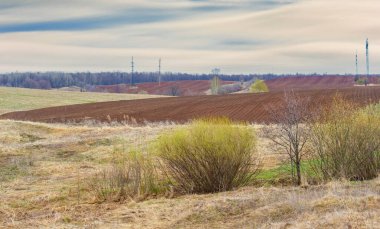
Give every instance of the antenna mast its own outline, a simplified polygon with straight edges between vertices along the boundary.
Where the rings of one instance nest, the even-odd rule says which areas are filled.
[[[158,77],[159,87],[161,84],[161,57],[159,60],[159,66]]]
[[[368,78],[370,73],[369,69],[370,65],[369,67],[369,42],[367,37],[366,44],[366,62],[367,72],[367,76]]]
[[[131,66],[131,86],[135,85],[134,84],[133,80],[134,72],[134,59],[132,55]]]
[[[358,76],[358,58],[357,49],[356,52],[356,56],[355,54],[356,62],[356,70],[355,81],[357,81],[359,77]]]

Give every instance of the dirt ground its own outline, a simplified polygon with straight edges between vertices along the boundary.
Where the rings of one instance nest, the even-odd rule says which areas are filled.
[[[356,84],[354,80],[355,76],[340,76],[328,75],[326,76],[298,76],[278,78],[265,81],[270,91],[282,91],[285,89],[295,89],[293,90],[307,89],[309,90],[314,89],[351,88]],[[379,84],[380,82],[379,77],[369,77],[369,84]]]
[[[260,123],[272,121],[268,110],[268,106],[279,107],[283,102],[284,91],[280,92],[275,92],[252,94],[240,94],[217,96],[201,96],[147,99],[139,100],[106,102],[54,107],[34,110],[8,113],[0,116],[3,119],[11,119],[44,122],[69,122],[67,121],[81,122],[84,120],[98,120],[104,122],[110,122],[114,121],[134,123],[157,122],[164,122],[168,120],[179,122],[185,122],[195,118],[211,116],[223,116],[234,120]],[[380,101],[380,87],[352,87],[354,88],[340,89],[307,90],[296,92],[303,98],[310,98],[313,107],[322,106],[327,106],[339,92],[345,99],[354,101],[361,105],[365,105],[368,103],[376,103]]]

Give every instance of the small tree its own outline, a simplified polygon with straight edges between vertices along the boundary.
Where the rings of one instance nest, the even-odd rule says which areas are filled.
[[[281,152],[286,154],[292,169],[291,171],[294,184],[299,185],[301,184],[301,163],[308,152],[306,146],[310,139],[310,128],[308,124],[313,118],[309,109],[309,99],[300,97],[293,92],[285,92],[282,105],[274,107],[269,107],[269,112],[274,125],[267,126],[263,129],[264,133],[264,136],[271,140],[273,149],[277,151],[280,150]]]
[[[250,90],[252,93],[269,92],[269,90],[266,84],[263,80],[256,80],[251,86]]]
[[[211,81],[211,91],[212,95],[218,95],[219,93],[219,92],[221,85],[220,80],[218,76],[215,76]]]
[[[179,96],[181,94],[180,89],[177,85],[173,85],[175,86],[171,86],[169,89],[168,94],[172,96]]]

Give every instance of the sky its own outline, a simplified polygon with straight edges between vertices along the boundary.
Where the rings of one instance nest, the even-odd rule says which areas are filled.
[[[64,71],[69,72],[88,71],[92,72],[105,71],[131,71],[131,56],[135,61],[135,71],[144,72],[154,72],[158,70],[158,59],[162,58],[162,72],[210,73],[213,68],[220,68],[223,74],[254,74],[273,73],[278,74],[315,73],[342,74],[355,72],[355,53],[357,49],[359,61],[359,72],[365,73],[365,40],[369,37],[370,47],[370,65],[371,73],[380,73],[380,66],[376,64],[380,59],[380,21],[378,17],[380,6],[380,0],[181,0],[0,0],[0,72],[51,71]]]

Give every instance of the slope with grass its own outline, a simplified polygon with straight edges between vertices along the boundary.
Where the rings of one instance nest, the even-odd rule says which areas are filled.
[[[159,96],[146,95],[124,94],[93,93],[85,92],[66,91],[58,90],[48,90],[28,89],[20,88],[4,87],[0,87],[0,114],[3,113],[13,111],[36,109],[45,107],[65,105],[88,103],[99,102],[104,101],[127,100],[136,99],[153,98]]]
[[[111,163],[115,154],[124,150],[138,148],[146,152],[148,143],[164,131],[170,132],[177,126],[169,125],[150,125],[142,127],[119,125],[85,125],[49,124],[1,120],[0,147],[0,227],[10,228],[173,228],[376,228],[380,223],[380,179],[363,182],[336,182],[307,188],[274,186],[270,187],[247,187],[228,192],[214,194],[159,197],[152,196],[147,199],[138,199],[133,201],[96,203],[88,183],[92,176]],[[272,170],[264,172],[260,178],[271,180],[277,171]],[[263,142],[260,138],[258,142]]]

